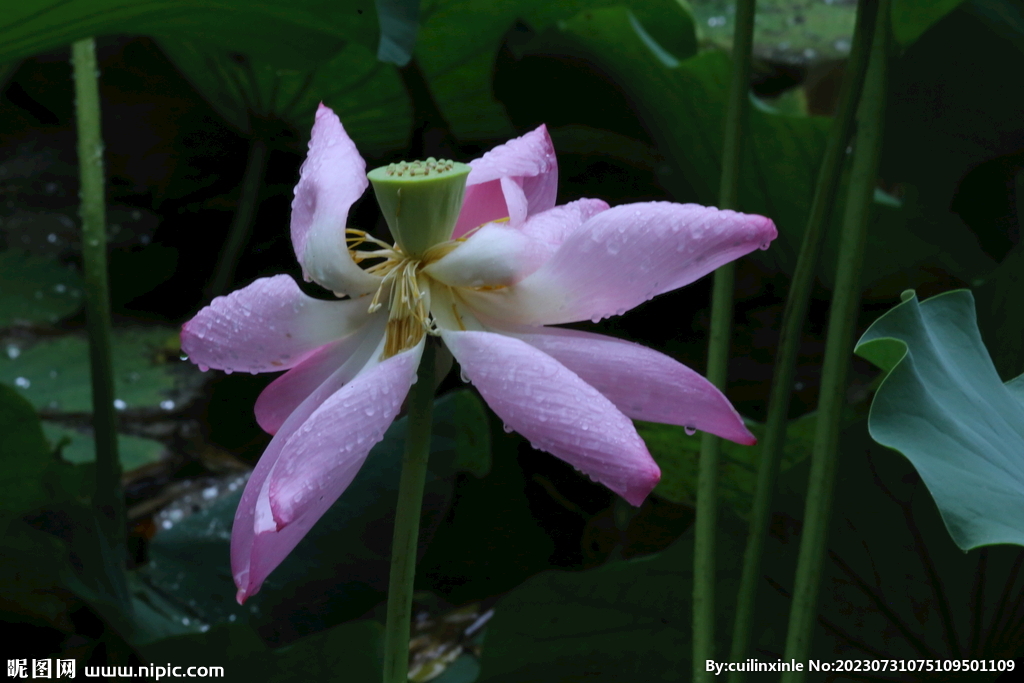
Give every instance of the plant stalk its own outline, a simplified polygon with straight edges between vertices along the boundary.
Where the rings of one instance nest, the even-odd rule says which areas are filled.
[[[251,142],[238,203],[227,238],[222,249],[215,271],[209,282],[206,293],[206,300],[225,294],[232,281],[238,264],[241,259],[245,246],[251,235],[255,212],[266,167],[267,153],[267,146],[262,140],[255,138]]]
[[[89,340],[93,417],[96,457],[96,476],[93,503],[112,547],[124,549],[124,503],[121,485],[121,468],[118,455],[111,339],[111,319],[107,273],[103,152],[98,85],[98,69],[93,38],[74,42],[72,46],[72,61],[75,87],[80,179],[80,217],[82,224],[82,252],[84,276],[85,309]]]
[[[435,353],[434,346],[428,338],[419,367],[417,382],[412,386],[408,401],[408,425],[395,522],[385,632],[384,683],[407,683],[411,617],[420,520],[430,447],[434,393]]]
[[[889,0],[880,0],[868,67],[857,117],[858,125],[837,268],[836,288],[830,313],[817,422],[803,526],[784,659],[807,662],[816,626],[818,598],[826,549],[838,455],[842,411],[846,401],[846,385],[860,300],[861,273],[868,225],[872,214],[881,148],[887,78]],[[802,683],[806,671],[792,671],[783,673],[782,683]]]
[[[712,680],[704,665],[705,660],[714,659],[715,609],[715,536],[717,521],[717,483],[720,439],[706,432],[702,437],[696,498],[694,553],[693,620],[693,682],[698,683]],[[743,141],[743,129],[747,120],[753,34],[756,0],[737,0],[732,59],[732,71],[725,118],[722,169],[719,191],[719,207],[723,209],[738,209],[738,193]],[[724,390],[727,383],[733,304],[735,265],[730,263],[718,268],[714,277],[707,377],[718,388]]]
[[[758,475],[753,499],[748,539],[745,551],[734,626],[730,661],[744,661],[748,654],[762,556],[771,514],[772,497],[785,440],[797,358],[826,225],[831,213],[850,138],[867,67],[875,25],[877,0],[863,0],[858,6],[853,42],[836,113],[822,159],[808,220],[784,312],[769,404],[765,434],[762,440]],[[746,672],[730,672],[729,683],[741,683],[745,678]]]

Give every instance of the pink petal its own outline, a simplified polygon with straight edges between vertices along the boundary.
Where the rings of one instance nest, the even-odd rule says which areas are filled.
[[[692,427],[744,445],[752,445],[757,441],[744,425],[741,417],[722,393],[702,376],[668,356],[638,344],[601,335],[565,329],[541,328],[531,332],[515,332],[516,336],[555,359],[599,391],[626,415],[634,419]]]
[[[271,372],[292,368],[322,345],[351,334],[366,322],[368,303],[363,301],[325,301],[307,297],[290,276],[279,275],[261,279],[224,297],[218,297],[183,326],[181,334],[182,349],[191,361],[203,368],[213,368],[228,371]]]
[[[333,110],[321,104],[318,109],[311,135],[307,157],[300,170],[300,177],[292,204],[291,233],[295,253],[303,269],[304,276],[339,294],[347,294],[353,297],[376,291],[381,279],[363,271],[350,257],[345,239],[348,213],[351,206],[363,193],[368,185],[364,162]]]
[[[564,239],[575,231],[590,217],[609,208],[602,200],[583,199],[530,216],[518,229],[509,223],[490,223],[473,233],[466,242],[439,260],[424,268],[424,272],[442,283],[455,287],[505,286],[516,283],[534,272],[555,253]]]
[[[296,366],[269,384],[257,398],[254,410],[258,424],[269,434],[276,434],[286,420],[302,403],[311,394],[366,343],[368,337],[380,337],[383,333],[383,325],[386,315],[377,314],[381,324],[368,324],[347,337],[325,345],[311,354]],[[369,350],[364,355],[362,363],[369,359]]]
[[[531,216],[519,229],[533,240],[541,242],[556,248],[562,244],[567,238],[578,230],[587,220],[600,213],[609,209],[609,205],[602,200],[582,198]]]
[[[460,237],[470,230],[486,223],[510,217],[512,226],[518,226],[525,217],[552,208],[555,204],[557,189],[557,163],[553,146],[545,126],[541,125],[537,129],[492,149],[482,157],[470,162],[472,169],[467,181],[467,188],[462,210],[452,238]]]
[[[622,205],[597,214],[567,238],[555,254],[537,271],[513,286],[497,290],[481,292],[462,290],[463,298],[483,316],[513,324],[536,326],[598,319],[621,314],[658,294],[684,286],[725,264],[760,247],[765,248],[778,235],[774,225],[768,218],[693,205],[657,202]]]
[[[350,358],[296,407],[280,427],[261,458],[247,483],[235,515],[231,543],[231,561],[233,577],[238,588],[237,598],[240,603],[257,592],[265,579],[294,548],[333,501],[327,502],[317,514],[310,513],[307,519],[278,531],[270,511],[268,485],[276,465],[288,440],[328,398],[352,380],[366,364],[381,344],[380,338],[368,337]]]
[[[457,332],[442,329],[441,334],[446,344],[487,403],[508,426],[524,435],[535,448],[552,453],[606,486],[634,505],[640,505],[660,479],[660,471],[630,420],[599,392],[556,360],[521,340],[490,332]]]
[[[307,518],[315,511],[317,518],[351,483],[373,445],[379,442],[399,411],[411,385],[414,381],[424,342],[415,347],[385,360],[363,371],[347,385],[324,402],[287,441],[269,483],[269,502],[278,531]]]

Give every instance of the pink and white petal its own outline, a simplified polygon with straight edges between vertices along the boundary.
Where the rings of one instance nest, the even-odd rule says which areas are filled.
[[[320,385],[330,377],[352,357],[362,358],[357,365],[350,364],[349,374],[344,381],[349,381],[368,360],[371,349],[364,349],[368,338],[382,336],[387,316],[383,313],[376,313],[362,328],[347,337],[324,345],[290,370],[270,383],[257,398],[254,409],[257,422],[268,434],[276,434],[287,419]],[[362,356],[357,352],[364,347]]]
[[[510,223],[489,223],[471,235],[466,242],[439,260],[424,268],[424,272],[441,282],[456,287],[506,286],[518,282],[535,271],[554,254],[564,239],[578,229],[587,219],[609,208],[604,201],[593,199],[581,199],[529,217],[521,226],[515,227]]]
[[[489,223],[471,235],[468,240],[440,259],[423,268],[423,272],[442,283],[455,287],[503,286],[517,282],[539,268],[554,253],[554,248],[541,242],[531,239],[527,235],[505,223]]]
[[[618,206],[595,215],[564,241],[556,253],[537,271],[513,286],[485,292],[463,291],[464,299],[484,316],[514,324],[537,326],[599,319],[621,314],[661,293],[689,284],[719,267],[758,248],[766,248],[777,235],[774,224],[768,218],[690,204],[655,202]]]
[[[203,368],[213,368],[227,371],[272,372],[291,368],[325,344],[354,333],[368,318],[367,303],[359,301],[327,301],[315,299],[304,294],[292,278],[285,274],[257,280],[246,287],[223,297],[218,297],[182,327],[181,338],[182,349],[192,362]]]
[[[552,248],[552,252],[591,218],[596,215],[610,208],[603,200],[583,198],[531,216],[519,229],[532,240],[544,243]]]
[[[354,297],[375,291],[379,285],[380,279],[362,270],[352,259],[347,248],[345,232],[349,209],[368,187],[364,161],[333,111],[321,103],[317,111],[306,160],[302,165],[292,204],[291,237],[296,256],[302,267],[304,276],[340,295],[345,294]]]
[[[280,427],[257,464],[246,485],[234,518],[231,542],[231,559],[232,573],[238,590],[237,599],[240,603],[257,592],[265,579],[293,549],[313,524],[331,504],[327,503],[317,515],[313,510],[303,523],[292,525],[279,531],[270,511],[268,484],[285,445],[291,437],[327,399],[349,382],[366,364],[380,345],[381,340],[368,337],[360,348],[339,368],[298,405]]]
[[[510,217],[515,225],[525,217],[552,208],[555,204],[557,192],[557,162],[552,142],[545,126],[541,125],[537,129],[492,149],[483,156],[470,162],[472,170],[467,180],[467,188],[462,210],[452,238],[462,237],[468,231],[485,223]],[[525,214],[520,216],[525,206]],[[515,212],[517,219],[510,213]]]
[[[724,395],[703,376],[666,355],[638,344],[601,335],[565,329],[543,328],[528,332],[520,331],[511,333],[558,361],[604,395],[621,411],[630,418],[695,428],[744,445],[756,444],[756,439],[746,428],[739,414]]]
[[[521,340],[491,332],[459,332],[442,330],[441,335],[469,379],[474,384],[488,404],[507,425],[527,438],[535,448],[549,452],[572,465],[618,494],[635,506],[639,506],[659,481],[660,471],[630,420],[599,392],[555,359]]]
[[[324,499],[336,500],[352,481],[372,447],[383,438],[384,433],[397,414],[415,378],[425,341],[421,341],[417,346],[378,363],[371,363],[348,384],[325,401],[289,439],[275,466],[274,474],[269,483],[269,502],[278,531],[308,516],[311,511],[319,510]]]

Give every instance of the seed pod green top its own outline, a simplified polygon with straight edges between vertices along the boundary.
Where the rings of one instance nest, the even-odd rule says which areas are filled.
[[[401,162],[372,170],[366,175],[372,184],[379,204],[396,243],[408,257],[417,258],[431,247],[450,239],[461,209],[467,177],[471,169],[467,164],[430,157],[425,161]]]

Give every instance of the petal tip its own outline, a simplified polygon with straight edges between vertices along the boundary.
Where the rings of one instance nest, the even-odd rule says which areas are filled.
[[[621,494],[626,501],[635,507],[640,507],[661,480],[661,470],[655,463],[653,468],[644,473],[640,480],[627,487]]]

